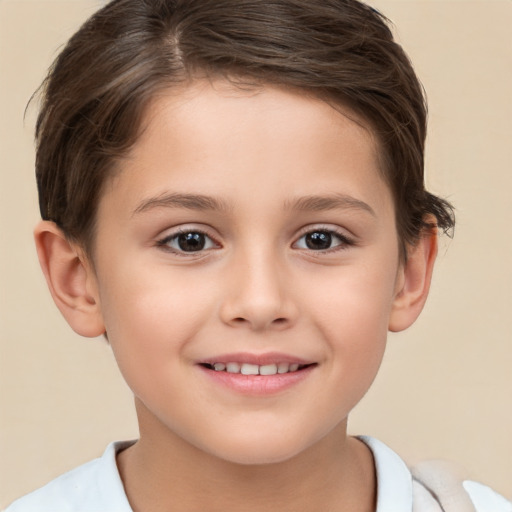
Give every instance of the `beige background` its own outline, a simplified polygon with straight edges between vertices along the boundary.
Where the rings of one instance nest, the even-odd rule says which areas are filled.
[[[433,457],[451,458],[466,467],[470,476],[487,483],[511,499],[512,495],[512,223],[511,202],[512,180],[512,46],[512,2],[508,0],[457,1],[375,0],[374,4],[395,21],[399,38],[408,50],[429,94],[431,117],[428,157],[428,184],[433,191],[448,197],[458,208],[458,226],[454,241],[443,243],[430,300],[420,321],[408,332],[391,337],[387,356],[375,385],[351,417],[351,432],[376,435],[410,461]],[[65,324],[50,299],[37,264],[30,231],[38,218],[33,170],[32,132],[35,113],[31,109],[23,122],[24,108],[60,45],[101,2],[89,0],[0,0],[0,463],[0,508],[16,497],[40,485],[68,469],[99,455],[110,440],[136,437],[137,431],[130,394],[120,377],[108,347],[102,340],[79,339]]]

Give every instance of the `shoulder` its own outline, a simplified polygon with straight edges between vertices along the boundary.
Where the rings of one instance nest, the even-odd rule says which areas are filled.
[[[512,504],[492,489],[482,484],[464,479],[462,470],[456,466],[445,461],[435,460],[423,462],[412,468],[414,495],[415,503],[423,505],[425,510],[429,510],[433,503],[437,503],[445,511],[483,512],[512,512]],[[418,510],[424,510],[420,506]]]
[[[359,437],[371,449],[374,459],[377,478],[377,512],[399,512],[403,511],[426,512],[436,512],[440,511],[453,512],[512,512],[512,503],[487,486],[461,478],[459,472],[451,465],[442,461],[431,461],[422,463],[410,469],[397,454],[383,443],[371,437]]]
[[[131,442],[111,443],[105,451],[102,457],[93,460],[62,475],[41,488],[17,500],[8,507],[5,512],[93,512],[106,509],[110,512],[132,512],[125,494],[121,479],[118,472],[116,462],[116,453],[131,444]]]
[[[478,512],[484,512],[488,511],[497,512],[512,512],[512,503],[496,492],[491,488],[477,482],[467,480],[462,483],[464,488],[469,495],[477,511]]]

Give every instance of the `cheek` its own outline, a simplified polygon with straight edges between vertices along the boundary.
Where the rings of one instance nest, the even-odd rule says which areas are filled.
[[[378,265],[364,265],[359,268],[349,267],[326,279],[323,286],[309,286],[308,304],[316,329],[321,332],[322,339],[327,340],[330,354],[329,361],[341,384],[352,387],[355,396],[365,392],[373,380],[381,363],[386,344],[389,318],[394,296],[395,280],[394,265],[388,261],[382,267]]]
[[[376,261],[369,264],[354,265],[339,269],[335,269],[330,273],[325,273],[319,280],[318,276],[309,282],[305,284],[302,294],[307,302],[307,308],[314,311],[313,316],[320,319],[320,323],[331,331],[329,338],[336,334],[352,333],[354,342],[366,340],[370,342],[376,333],[382,332],[387,333],[387,326],[395,295],[396,281],[396,263],[392,260],[383,262]]]
[[[132,362],[144,362],[148,366],[164,361],[173,361],[179,357],[181,349],[197,332],[211,313],[211,295],[207,287],[200,287],[198,282],[182,276],[169,268],[154,272],[146,269],[128,273],[119,266],[108,271],[108,279],[102,281],[106,284],[100,289],[101,305],[108,337],[121,370],[132,367]]]

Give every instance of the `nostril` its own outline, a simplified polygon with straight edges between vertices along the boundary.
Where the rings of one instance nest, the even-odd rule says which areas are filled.
[[[260,331],[267,329],[272,329],[283,330],[289,327],[293,324],[290,317],[286,313],[285,308],[264,307],[269,305],[263,304],[263,306],[254,307],[250,308],[246,307],[244,312],[243,307],[235,308],[239,311],[233,311],[234,307],[232,306],[224,308],[221,312],[221,320],[232,327],[241,328],[250,328],[251,330]],[[282,309],[280,312],[278,309]]]

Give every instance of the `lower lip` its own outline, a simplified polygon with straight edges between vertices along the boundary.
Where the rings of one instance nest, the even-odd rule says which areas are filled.
[[[219,371],[211,370],[202,366],[198,366],[211,380],[232,390],[241,394],[262,396],[275,394],[285,391],[298,384],[308,377],[317,365],[311,365],[300,370],[283,374],[278,374],[265,376],[257,375],[245,375],[238,373],[230,373],[223,371]]]

